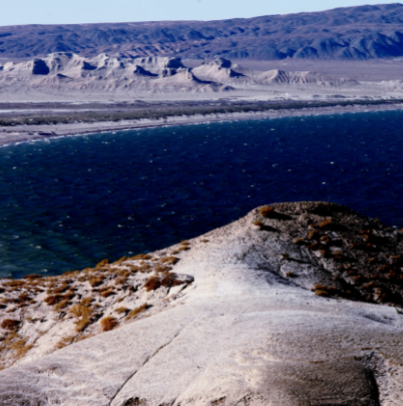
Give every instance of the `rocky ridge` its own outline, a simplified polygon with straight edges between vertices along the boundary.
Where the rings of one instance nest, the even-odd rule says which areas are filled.
[[[320,202],[279,203],[258,208],[240,220],[202,236],[154,253],[122,259],[114,263],[104,260],[94,268],[70,272],[58,277],[43,278],[33,275],[20,280],[4,280],[0,281],[1,311],[0,315],[1,341],[0,404],[9,405],[217,405],[247,405],[280,404],[286,406],[329,405],[398,406],[403,400],[403,354],[400,343],[403,331],[403,231],[383,225],[379,220],[365,218],[342,206]]]
[[[403,5],[398,3],[341,8],[319,12],[264,16],[246,19],[240,18],[217,21],[178,21],[96,24],[54,25],[35,25],[0,27],[0,56],[7,58],[30,58],[58,52],[69,52],[92,57],[103,52],[113,56],[179,56],[190,59],[200,59],[222,57],[237,59],[278,60],[289,58],[296,59],[321,59],[362,60],[399,57],[403,56]]]

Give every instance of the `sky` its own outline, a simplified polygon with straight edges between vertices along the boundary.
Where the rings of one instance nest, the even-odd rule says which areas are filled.
[[[346,7],[367,4],[384,4],[396,2],[395,0],[384,1],[380,0],[293,0],[112,0],[11,0],[0,0],[0,26],[27,24],[64,24],[87,23],[114,22],[154,21],[161,20],[204,20],[225,19],[241,17],[253,17],[262,15],[296,13],[306,11],[317,11],[340,7]]]

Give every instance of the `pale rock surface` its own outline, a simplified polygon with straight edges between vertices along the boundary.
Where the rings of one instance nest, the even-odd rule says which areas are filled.
[[[401,300],[398,280],[403,233],[357,215],[341,206],[318,203],[275,204],[268,210],[255,210],[240,220],[183,244],[157,252],[142,260],[133,258],[56,279],[61,285],[63,278],[74,278],[69,283],[80,296],[90,293],[91,287],[85,275],[113,274],[119,270],[132,269],[123,288],[104,300],[101,289],[91,292],[104,315],[116,315],[117,303],[132,308],[146,302],[153,305],[132,321],[121,318],[119,327],[101,335],[98,320],[87,327],[93,336],[48,354],[51,340],[46,334],[16,363],[0,372],[0,405],[92,405],[102,406],[164,405],[379,406],[398,406],[403,404],[403,353],[402,349],[403,317],[395,302]],[[356,280],[367,278],[367,252],[360,246],[349,248],[350,241],[367,239],[372,256],[389,262],[398,275],[385,282],[381,277],[378,287],[365,287]],[[32,311],[54,324],[53,338],[58,330],[64,335],[75,334],[73,320],[42,302],[22,309],[26,313]],[[147,291],[144,284],[152,268],[157,276],[162,273],[154,268],[168,263],[172,269],[163,274],[177,274],[178,286],[163,286]],[[43,323],[28,323],[22,314],[19,334],[33,336]],[[376,289],[391,290],[381,296]],[[347,264],[356,264],[353,275]],[[180,262],[169,260],[174,255]],[[68,306],[76,302],[76,296]]]

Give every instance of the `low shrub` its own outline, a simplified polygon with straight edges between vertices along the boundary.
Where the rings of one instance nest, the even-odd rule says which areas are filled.
[[[15,352],[15,361],[23,357],[29,350],[33,348],[33,345],[27,345],[27,339],[23,338],[21,338],[12,342],[9,348]]]
[[[30,280],[42,278],[42,275],[36,274],[29,274],[31,275],[26,275],[21,278],[24,279],[28,279]]]
[[[264,231],[274,232],[278,232],[278,230],[270,226],[264,224],[263,222],[259,221],[255,221],[253,224],[261,230]]]
[[[59,294],[60,295],[50,295],[45,298],[44,301],[47,305],[52,306],[56,305],[58,303],[64,299],[64,296]]]
[[[147,292],[149,291],[158,289],[161,285],[161,281],[159,277],[154,275],[155,276],[151,276],[146,282],[144,286],[145,287]]]
[[[101,260],[101,261],[97,263],[96,268],[99,268],[109,264],[109,260],[108,259],[105,259]]]
[[[174,286],[178,286],[186,283],[186,282],[179,279],[178,280],[178,275],[174,273],[166,273],[164,277],[162,278],[161,282],[161,286],[167,287],[170,288]]]
[[[259,212],[261,216],[265,217],[263,218],[278,220],[290,220],[291,218],[290,216],[277,212],[270,206],[265,206],[261,208],[260,208]]]
[[[115,317],[109,316],[102,319],[101,320],[101,325],[102,329],[104,332],[112,330],[118,326],[119,324]]]
[[[102,284],[104,281],[106,277],[105,275],[97,275],[89,278],[89,282],[91,286],[93,288],[98,286]]]
[[[152,256],[149,254],[139,254],[135,256],[134,256],[128,259],[135,260],[148,260],[152,259]]]
[[[104,298],[106,298],[112,295],[115,295],[116,293],[112,287],[106,287],[101,289],[100,288],[99,294]]]
[[[176,257],[168,257],[161,259],[161,261],[160,262],[165,264],[168,265],[174,265],[180,261],[180,259]]]
[[[7,330],[13,331],[17,331],[19,327],[20,323],[20,321],[16,319],[4,319],[1,324],[0,327]]]
[[[83,298],[82,298],[80,302],[81,305],[86,307],[90,307],[89,306],[94,300],[95,299],[91,296]]]
[[[127,256],[123,256],[123,257],[113,263],[117,265],[122,263],[123,262],[127,261],[129,258]]]
[[[130,309],[125,307],[120,307],[113,310],[119,314],[123,314],[124,313],[126,314],[130,312]]]
[[[70,309],[70,313],[74,315],[74,316],[78,318],[83,317],[87,318],[90,317],[93,311],[93,309],[89,307],[78,304],[76,304]]]
[[[73,343],[75,336],[69,336],[60,340],[56,345],[56,349],[60,349],[65,347]]]
[[[54,306],[54,310],[56,311],[59,311],[64,309],[70,305],[70,301],[68,300],[63,300],[59,302]]]
[[[136,318],[139,314],[145,311],[151,307],[153,307],[152,306],[146,303],[132,310],[127,314],[127,318],[130,319]]]
[[[12,289],[13,290],[19,289],[25,286],[26,282],[22,280],[10,280],[12,281],[4,282],[2,286],[4,287],[8,287]]]
[[[69,289],[69,285],[66,283],[64,283],[59,286],[55,288],[51,289],[48,290],[48,293],[54,294],[58,294],[63,293]]]

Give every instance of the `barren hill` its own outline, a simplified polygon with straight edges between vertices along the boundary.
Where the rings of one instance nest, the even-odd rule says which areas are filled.
[[[217,21],[183,21],[66,25],[35,25],[0,27],[0,56],[8,58],[42,56],[57,52],[72,52],[87,56],[94,56],[104,52],[115,56],[121,54],[133,56],[179,56],[183,58],[198,59],[221,56],[237,59],[274,60],[287,58],[359,60],[377,58],[387,58],[403,56],[403,4],[395,4],[341,8],[322,12],[267,16],[245,19],[236,19]]]
[[[0,371],[0,405],[15,406],[81,405],[104,406],[180,406],[261,406],[265,405],[298,406],[401,406],[403,397],[402,307],[403,303],[403,231],[384,226],[379,221],[365,218],[342,206],[325,203],[302,202],[277,204],[256,209],[240,220],[202,236],[151,254],[122,259],[113,264],[103,261],[94,268],[71,272],[58,277],[43,278],[33,275],[21,280],[1,280],[0,357],[4,370]]]
[[[185,67],[180,57],[148,57],[130,58],[124,57],[116,58],[101,54],[95,57],[87,58],[71,53],[54,53],[45,57],[18,63],[8,62],[0,66],[0,92],[7,97],[11,94],[21,93],[25,98],[28,90],[38,95],[44,92],[48,94],[63,94],[71,92],[82,98],[84,94],[102,94],[122,92],[128,95],[150,94],[195,93],[213,93],[239,89],[265,90],[271,85],[286,85],[305,84],[317,87],[333,89],[334,87],[348,89],[359,86],[357,81],[345,78],[337,78],[312,72],[286,72],[279,70],[271,70],[263,73],[245,69],[245,74],[240,72],[242,68],[223,58],[192,68]]]

